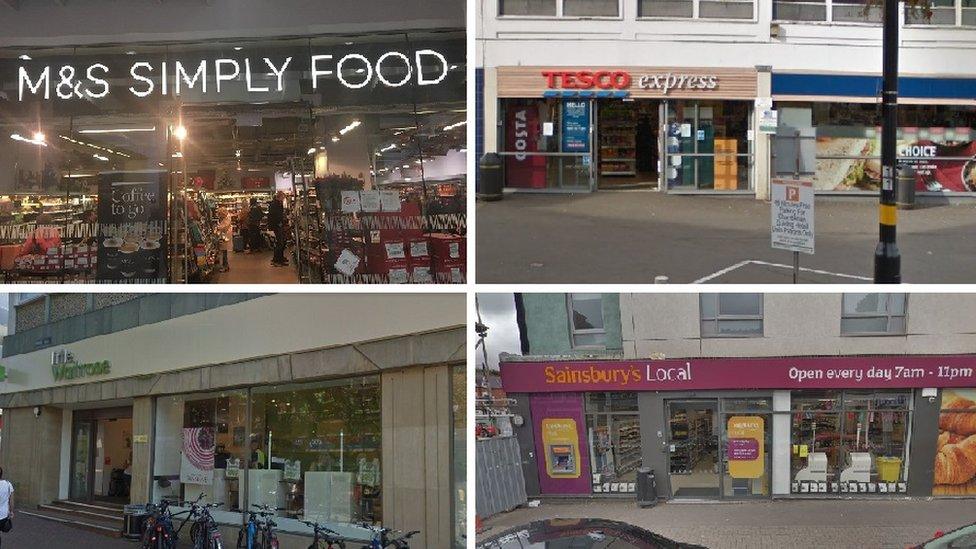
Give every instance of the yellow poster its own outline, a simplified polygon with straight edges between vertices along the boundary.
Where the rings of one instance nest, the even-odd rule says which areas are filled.
[[[542,420],[542,435],[543,447],[545,451],[546,469],[548,476],[552,478],[577,478],[581,476],[579,441],[576,421],[571,418],[547,418]]]
[[[764,418],[760,416],[729,416],[727,427],[728,445],[727,443],[728,473],[732,478],[749,479],[759,478],[763,476],[765,463],[764,452]]]

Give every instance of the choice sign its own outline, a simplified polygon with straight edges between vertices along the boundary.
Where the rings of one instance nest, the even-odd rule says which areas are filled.
[[[156,94],[167,96],[171,91],[178,95],[189,89],[206,93],[221,93],[227,82],[244,80],[248,92],[283,92],[285,85],[284,73],[293,65],[294,57],[275,58],[265,57],[234,59],[229,58],[207,59],[188,64],[181,61],[152,63],[147,61],[138,61],[131,64],[121,86],[108,82],[117,78],[105,63],[92,63],[85,66],[72,65],[18,66],[18,101],[41,96],[44,100],[101,99],[116,91],[143,98]],[[448,74],[449,66],[444,54],[431,49],[419,49],[411,55],[398,51],[390,51],[372,59],[358,53],[351,53],[338,57],[330,54],[312,55],[308,64],[313,90],[317,90],[322,79],[334,76],[342,86],[351,89],[361,89],[373,84],[396,89],[414,81],[419,87],[440,84]],[[422,68],[437,67],[436,75],[425,74]],[[272,80],[262,80],[263,75],[273,76]]]

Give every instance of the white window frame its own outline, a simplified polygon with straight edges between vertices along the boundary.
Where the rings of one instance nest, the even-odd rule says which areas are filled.
[[[764,307],[765,295],[761,293],[746,292],[743,294],[755,295],[759,296],[759,311],[758,315],[723,315],[719,309],[720,301],[720,293],[703,293],[699,294],[699,323],[700,337],[703,339],[726,338],[760,338],[765,337]],[[703,329],[706,322],[714,322],[719,325],[722,320],[760,320],[761,329],[759,333],[743,334],[708,333]],[[705,299],[714,299],[716,313],[714,317],[705,317],[703,303]]]
[[[578,329],[575,327],[574,316],[575,309],[573,303],[575,293],[567,293],[566,296],[570,334],[570,341],[572,349],[587,349],[602,350],[606,349],[606,324],[605,319],[602,314],[602,303],[603,305],[602,294],[600,299],[601,309],[601,320],[603,324],[603,328],[584,329]],[[604,345],[581,345],[576,343],[576,335],[591,335],[594,334],[604,334]]]
[[[500,13],[503,0],[496,0],[496,18],[500,20],[605,20],[612,21],[614,20],[623,21],[623,3],[627,0],[617,0],[617,15],[613,16],[607,15],[578,16],[570,15],[564,15],[564,0],[554,0],[556,4],[556,15],[504,15]]]
[[[774,17],[771,22],[774,24],[825,25],[840,26],[863,27],[880,27],[883,22],[857,21],[835,21],[833,15],[834,0],[825,0],[825,2],[817,2],[798,0],[791,3],[824,6],[826,11],[824,20],[807,20],[781,19]],[[899,28],[905,27],[904,2],[900,2]],[[837,4],[847,4],[848,2],[841,2]],[[774,1],[773,11],[775,12],[775,0]],[[924,25],[915,25],[917,27]]]
[[[845,313],[845,301],[848,295],[853,295],[846,293],[842,294],[840,322],[839,327],[841,337],[868,337],[903,336],[907,334],[908,330],[908,309],[909,301],[907,293],[893,293],[877,292],[877,294],[885,296],[885,313]],[[887,318],[887,330],[882,332],[848,332],[843,329],[843,319],[864,319],[866,318]],[[890,300],[891,296],[901,296],[904,301],[903,306],[904,313],[899,315],[891,313]],[[904,318],[904,330],[897,332],[891,331],[891,318]]]
[[[754,23],[758,22],[758,4],[757,0],[726,0],[731,3],[752,4],[752,9],[753,13],[751,18],[706,18],[700,17],[700,0],[691,0],[693,9],[691,17],[641,15],[640,0],[634,0],[636,3],[637,21],[685,21],[708,22],[731,23]]]
[[[964,9],[968,9],[976,12],[976,6],[965,8],[962,5],[962,0],[954,0],[953,6],[954,8],[955,20],[953,24],[949,24],[941,23],[937,24],[917,23],[908,23],[907,14],[907,7],[902,1],[901,10],[901,16],[905,22],[904,26],[908,28],[927,29],[937,29],[941,28],[948,29],[962,28],[967,29],[971,29],[976,28],[976,23],[965,25],[962,23]],[[941,9],[946,9],[946,6]]]

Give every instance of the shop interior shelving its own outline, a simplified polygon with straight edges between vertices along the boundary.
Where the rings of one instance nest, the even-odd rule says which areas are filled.
[[[630,105],[619,102],[608,103],[601,107],[599,136],[600,152],[600,175],[609,176],[636,176],[636,112]]]
[[[617,440],[616,451],[618,463],[617,468],[617,476],[620,478],[637,469],[642,464],[639,419],[635,418],[630,420],[616,420],[615,423]]]
[[[670,474],[691,474],[702,457],[707,455],[711,450],[710,446],[711,418],[707,416],[695,416],[689,419],[686,412],[678,412],[670,419],[671,441],[675,448],[670,457]]]

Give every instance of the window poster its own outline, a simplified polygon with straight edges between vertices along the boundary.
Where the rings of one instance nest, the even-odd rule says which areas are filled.
[[[590,104],[588,100],[564,100],[563,105],[562,128],[562,152],[576,152],[585,153],[589,152]]]
[[[99,196],[97,213],[99,225],[97,276],[98,281],[138,283],[161,283],[167,280],[167,220],[166,187],[167,171],[154,171],[105,172],[99,175]]]
[[[967,496],[976,495],[976,417],[976,389],[945,389],[942,394],[936,457],[935,458],[933,495],[952,495]]]
[[[183,439],[180,472],[180,482],[188,484],[212,485],[215,459],[215,435],[213,427],[192,427],[183,429]]]
[[[971,128],[919,127],[903,127],[898,129],[897,152],[900,164],[914,169],[916,190],[922,192],[976,192],[976,143],[973,139]],[[822,126],[817,128],[816,150],[817,164],[814,189],[822,191],[878,190],[881,178],[880,143],[880,127],[863,127]]]

